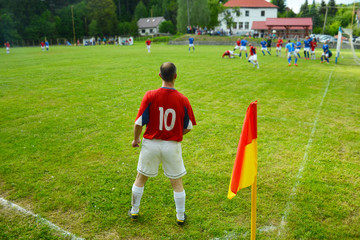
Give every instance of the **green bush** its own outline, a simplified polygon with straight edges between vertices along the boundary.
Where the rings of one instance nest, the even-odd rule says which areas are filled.
[[[176,32],[176,31],[175,27],[171,21],[165,21],[160,24],[159,29],[160,33],[166,33],[175,34]]]

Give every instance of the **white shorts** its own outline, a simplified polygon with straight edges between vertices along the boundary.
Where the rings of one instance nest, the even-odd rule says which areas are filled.
[[[249,57],[249,60],[252,61],[257,61],[257,55],[253,55]]]
[[[311,49],[310,53],[313,54],[315,54],[315,49],[313,52]]]
[[[247,51],[246,46],[241,46],[240,49],[240,51]]]
[[[306,47],[305,46],[304,51],[309,52],[310,51],[310,47]]]
[[[8,47],[6,47],[6,50],[9,51],[11,49]]]
[[[189,44],[189,47],[194,47],[194,44]]]
[[[236,45],[234,48],[236,51],[236,49],[240,49],[240,46]]]
[[[160,163],[162,163],[162,167],[164,171],[165,176],[171,179],[177,179],[183,177],[187,173],[183,162],[181,146],[181,142],[171,141],[167,141],[155,139],[150,140],[144,138],[142,142],[141,150],[138,163],[137,171],[142,174],[148,177],[153,177],[157,176]]]
[[[295,53],[299,53],[301,49],[297,49],[299,48],[295,49]]]
[[[267,47],[263,48],[262,46],[261,50],[264,51],[264,50],[267,51]]]
[[[41,48],[43,51],[45,49],[42,45]]]
[[[280,47],[276,47],[276,50],[281,50],[282,49],[281,45]]]
[[[291,57],[292,54],[296,59],[298,57],[296,53],[293,51],[292,52],[288,52],[288,58]]]
[[[147,49],[150,50],[150,46],[152,45],[147,45]]]
[[[326,55],[323,51],[322,56],[325,56],[327,59],[329,56],[329,54],[327,52]]]

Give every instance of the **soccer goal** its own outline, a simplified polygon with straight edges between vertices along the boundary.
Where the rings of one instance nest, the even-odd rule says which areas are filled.
[[[134,43],[133,37],[119,37],[118,40],[119,45],[133,45]]]
[[[355,43],[353,38],[352,29],[345,29],[340,27],[339,30],[337,37],[337,41],[336,56],[335,61],[336,65],[342,59],[351,59],[356,63],[354,64],[360,65],[360,43]]]

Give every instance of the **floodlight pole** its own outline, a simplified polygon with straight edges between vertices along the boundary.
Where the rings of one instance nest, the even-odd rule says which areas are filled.
[[[73,9],[73,5],[71,6],[72,18],[73,32],[74,41],[74,45],[76,42],[75,27],[74,26],[74,18]]]

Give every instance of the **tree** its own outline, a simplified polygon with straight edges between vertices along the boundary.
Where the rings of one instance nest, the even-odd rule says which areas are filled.
[[[141,18],[145,18],[149,16],[148,13],[147,9],[143,2],[141,0],[137,5],[135,9],[134,16],[136,21],[140,19]]]
[[[271,0],[270,2],[275,5],[278,6],[278,14],[281,14],[285,12],[286,11],[286,7],[285,0]]]
[[[115,32],[117,24],[116,10],[116,6],[112,0],[87,0],[87,4],[86,9],[90,18],[89,21],[96,20],[99,27],[101,31],[104,35],[113,35]]]
[[[300,14],[298,14],[302,17],[308,17],[310,16],[309,11],[309,9],[308,0],[305,0],[305,3],[301,5],[300,10]]]
[[[190,25],[208,26],[210,21],[210,12],[207,0],[178,0],[177,23],[177,27],[178,31],[182,32],[186,32],[186,27],[188,24],[188,13],[189,11]]]
[[[49,39],[54,39],[55,27],[55,23],[51,21],[51,11],[47,10],[40,15],[41,16],[38,15],[32,16],[30,23],[26,28],[25,31],[27,39],[38,40],[44,40],[45,37]]]
[[[95,36],[102,35],[97,22],[96,20],[92,20],[90,24],[89,25],[89,35],[91,36]]]
[[[223,18],[226,23],[227,28],[230,29],[230,35],[232,32],[232,27],[234,23],[232,15],[230,10],[225,10],[224,13],[224,18]]]
[[[0,15],[0,42],[3,43],[7,41],[14,40],[20,40],[21,38],[17,31],[15,27],[16,26],[15,23],[10,15],[11,14],[5,13]]]
[[[174,26],[171,21],[165,21],[160,24],[159,29],[160,33],[166,33],[175,34],[176,32],[176,30]]]
[[[220,13],[224,11],[224,9],[223,5],[219,4],[219,1],[217,0],[209,0],[208,2],[210,13],[210,17],[209,28],[214,28],[214,27],[219,25],[220,21],[219,23],[218,17]]]
[[[328,5],[329,9],[328,10],[328,15],[331,16],[335,16],[337,11],[335,0],[329,0]]]
[[[319,12],[322,16],[323,15],[326,13],[326,4],[324,0],[322,0],[320,6]]]
[[[321,18],[320,20],[319,12],[316,6],[315,1],[316,0],[313,0],[313,2],[311,6],[309,11],[309,15],[312,17],[313,23],[313,28],[317,27],[321,27]]]

